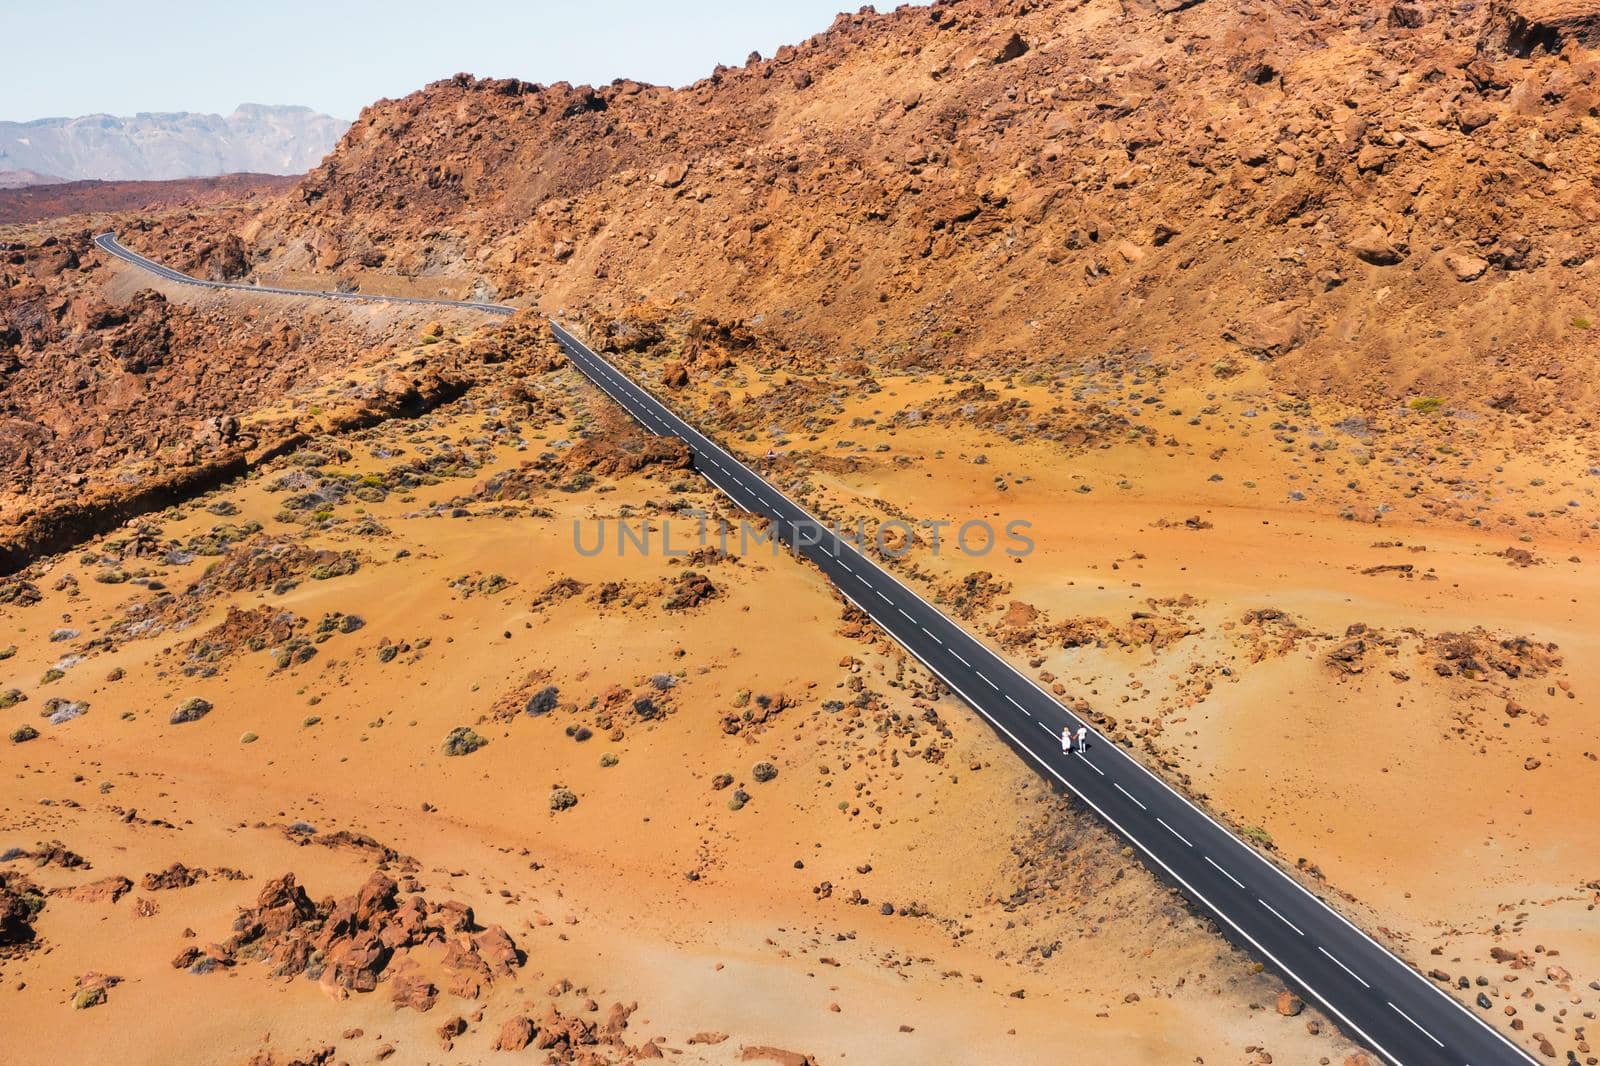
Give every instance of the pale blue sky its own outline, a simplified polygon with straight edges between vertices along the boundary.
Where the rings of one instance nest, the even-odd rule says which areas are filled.
[[[845,4],[839,0],[460,0],[323,0],[0,0],[0,120],[146,111],[230,112],[238,103],[301,104],[351,120],[372,99],[399,96],[458,71],[544,82],[604,83],[620,76],[678,86],[709,74],[716,63],[741,64],[752,49],[767,54],[825,29]]]

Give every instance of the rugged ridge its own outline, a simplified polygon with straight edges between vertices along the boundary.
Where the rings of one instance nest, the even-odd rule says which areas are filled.
[[[645,296],[727,318],[751,316],[801,350],[857,352],[899,366],[1001,360],[1017,366],[1131,351],[1169,362],[1263,360],[1286,388],[1384,406],[1420,392],[1537,417],[1554,410],[1592,411],[1593,386],[1562,369],[1588,344],[1600,203],[1590,164],[1600,148],[1600,55],[1592,46],[1596,0],[1479,5],[1219,0],[1200,3],[968,0],[840,17],[828,32],[676,91],[624,81],[599,88],[458,77],[368,108],[323,165],[241,231],[261,276],[321,274],[368,286],[385,277],[468,276],[501,299],[542,294],[550,305],[616,309]]]
[[[59,180],[161,180],[237,173],[298,174],[317,164],[350,124],[304,107],[246,104],[227,116],[193,113],[141,113],[127,118],[101,114],[69,118],[46,118],[25,122],[0,122],[0,171],[36,171]]]

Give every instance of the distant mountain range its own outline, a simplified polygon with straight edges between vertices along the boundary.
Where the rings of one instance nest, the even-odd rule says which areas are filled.
[[[159,180],[248,172],[271,174],[300,174],[317,165],[349,127],[348,122],[303,107],[242,104],[230,115],[186,113],[141,113],[129,118],[101,114],[72,118],[48,118],[25,122],[0,122],[0,172],[7,172],[18,185],[17,173],[27,173],[40,181],[96,179],[117,180]]]

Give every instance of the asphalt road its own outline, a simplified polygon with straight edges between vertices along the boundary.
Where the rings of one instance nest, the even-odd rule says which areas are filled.
[[[1347,1034],[1394,1064],[1480,1066],[1535,1062],[1474,1013],[1389,952],[1246,843],[1236,837],[975,638],[671,410],[552,320],[552,331],[576,367],[651,433],[678,437],[692,450],[697,471],[744,511],[770,518],[784,543],[816,565],[843,594],[976,710],[1022,758],[1096,812],[1159,876],[1178,888],[1234,941],[1338,1021]],[[104,250],[169,280],[204,287],[305,296],[445,305],[507,315],[515,309],[503,305],[302,291],[200,281],[123,249],[108,232],[95,239]],[[1064,753],[1059,738],[1064,727],[1088,728],[1088,751]]]
[[[512,306],[492,303],[326,291],[317,291],[202,280],[169,268],[120,245],[111,231],[95,236],[94,243],[108,253],[169,281],[196,287],[288,296],[311,297],[356,302],[400,303],[465,309],[500,315],[512,315],[517,309]]]

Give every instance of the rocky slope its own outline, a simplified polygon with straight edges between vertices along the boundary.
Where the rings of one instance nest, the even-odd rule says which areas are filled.
[[[429,309],[365,306],[355,314],[322,303],[278,298],[212,297],[162,282],[102,255],[85,230],[55,223],[19,240],[0,240],[0,572],[10,571],[42,551],[61,551],[86,536],[241,474],[254,462],[297,443],[308,430],[327,425],[354,426],[399,414],[414,414],[461,392],[482,363],[500,358],[498,346],[468,348],[451,343],[414,355],[420,342],[438,343],[442,324],[428,337]],[[217,217],[184,212],[151,226],[190,238],[181,265],[199,276],[229,279],[244,269],[238,242],[195,235],[227,224],[242,208],[217,207]],[[288,394],[318,396],[311,408],[278,416],[270,405]]]
[[[457,78],[367,109],[327,162],[241,232],[263,277],[331,273],[354,285],[451,275],[507,298],[542,298],[547,306],[621,307],[643,295],[761,324],[803,350],[853,351],[900,366],[999,360],[1037,368],[1125,354],[1208,367],[1261,359],[1288,390],[1344,394],[1370,408],[1434,394],[1487,411],[1592,413],[1594,389],[1577,356],[1592,345],[1599,199],[1591,167],[1599,146],[1595,0],[1506,0],[1492,4],[1111,0],[966,0],[839,18],[828,32],[677,91],[624,82],[596,88]]]
[[[64,180],[159,180],[249,172],[297,175],[317,164],[350,124],[304,107],[242,104],[231,114],[143,113],[127,118],[102,114],[70,118],[48,118],[25,122],[0,122],[0,171],[32,170]]]

